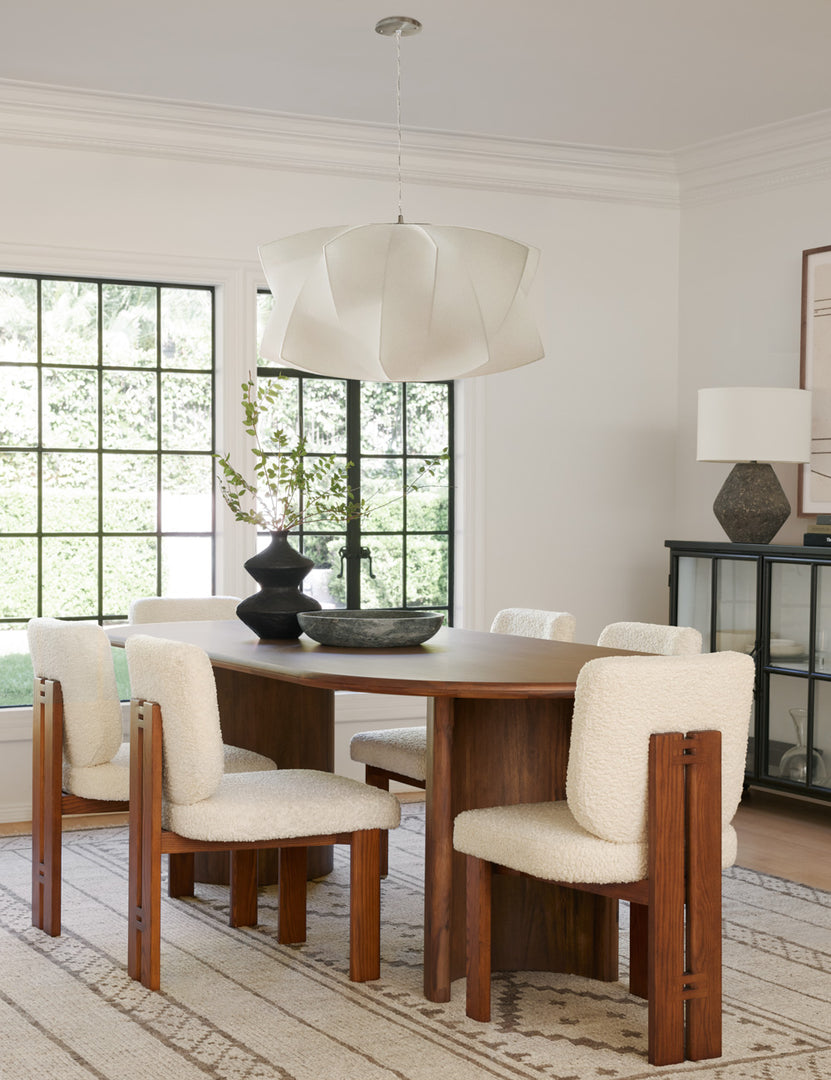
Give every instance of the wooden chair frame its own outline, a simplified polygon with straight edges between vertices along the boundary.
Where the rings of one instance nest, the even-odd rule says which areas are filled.
[[[349,973],[351,981],[365,981],[380,978],[380,829],[239,843],[200,841],[162,829],[162,716],[159,704],[135,699],[131,704],[129,893],[128,932],[128,974],[151,990],[160,989],[161,854],[166,853],[192,861],[194,852],[230,851],[230,925],[235,926],[257,925],[257,851],[265,848],[279,848],[278,943],[287,944],[306,941],[306,847],[341,843],[350,845],[350,932]]]
[[[96,814],[127,811],[129,802],[88,799],[62,792],[63,740],[63,699],[60,681],[35,677],[34,681],[33,710],[32,855],[32,924],[54,937],[61,934],[62,818],[67,815]]]
[[[365,783],[380,790],[389,791],[391,781],[403,783],[422,790],[426,790],[426,781],[403,775],[374,766],[365,765]],[[380,875],[385,878],[388,874],[388,834],[385,830],[381,836]]]
[[[721,805],[721,732],[715,731],[651,735],[649,753],[648,814],[648,878],[632,884],[557,883],[563,886],[630,901],[630,993],[648,999],[648,1061],[655,1066],[720,1057],[722,1050]],[[512,872],[481,859],[467,856],[467,1015],[482,1021],[490,1020],[491,873]]]

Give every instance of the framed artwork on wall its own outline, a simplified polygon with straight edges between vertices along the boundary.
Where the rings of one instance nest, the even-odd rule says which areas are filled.
[[[802,264],[802,303],[800,387],[812,390],[812,433],[810,462],[799,467],[799,514],[804,517],[831,513],[831,246],[804,250]]]

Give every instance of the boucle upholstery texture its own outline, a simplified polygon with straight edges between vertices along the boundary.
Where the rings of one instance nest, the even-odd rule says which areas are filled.
[[[426,726],[417,727],[368,731],[355,734],[350,741],[350,755],[353,760],[372,766],[419,780],[426,780],[427,759],[426,754]]]
[[[647,876],[647,843],[610,843],[583,829],[575,820],[566,801],[496,807],[464,812],[457,817],[454,826],[454,847],[463,852],[534,876],[555,881],[597,883],[640,881]],[[722,862],[724,869],[734,863],[737,850],[737,835],[731,824],[722,830]]]
[[[195,803],[212,795],[217,789],[223,774],[224,755],[213,671],[207,654],[196,646],[146,635],[128,638],[126,645],[128,666],[133,697],[157,703],[161,708],[163,720],[164,792],[166,798],[178,804]]]
[[[240,598],[231,596],[215,596],[194,598],[164,597],[146,597],[133,600],[129,609],[128,619],[131,624],[180,621],[193,621],[226,620],[235,618],[237,606],[240,602]]]
[[[62,790],[80,797],[101,800],[129,800],[129,760],[130,744],[125,740],[111,761],[100,765],[85,767],[71,766],[64,760]],[[256,772],[274,770],[276,765],[273,760],[256,752],[234,746],[224,745],[224,773]]]
[[[163,826],[189,838],[218,841],[238,842],[297,837],[370,829],[388,829],[397,827],[400,819],[400,804],[392,794],[350,779],[321,771],[292,769],[224,776],[215,793],[199,802],[183,805],[167,802],[163,811]]]
[[[492,633],[498,633],[561,641],[573,641],[576,633],[576,617],[569,613],[523,608],[508,608],[497,612],[490,629]]]
[[[35,676],[61,682],[64,710],[63,746],[65,758],[71,768],[83,768],[102,765],[110,761],[119,749],[122,738],[121,715],[109,640],[101,627],[95,624],[66,622],[50,618],[35,618],[28,623],[28,642]]]
[[[702,637],[700,632],[692,627],[680,627],[658,624],[634,622],[616,622],[605,627],[598,638],[597,646],[664,655],[689,655],[702,653]]]
[[[649,735],[669,731],[720,730],[722,734],[722,864],[729,867],[736,858],[736,835],[730,824],[741,797],[755,667],[751,657],[728,652],[693,656],[599,658],[585,665],[578,676],[567,776],[567,802],[532,804],[468,811],[456,818],[454,845],[463,852],[551,880],[599,882],[640,880],[646,873],[646,825]]]

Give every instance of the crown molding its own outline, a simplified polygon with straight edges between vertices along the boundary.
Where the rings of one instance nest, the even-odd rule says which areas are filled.
[[[230,108],[64,88],[0,79],[0,143],[137,155],[303,172],[318,172],[384,180],[395,177],[394,135],[392,127],[248,109]],[[673,207],[677,206],[677,181],[672,155],[660,152],[626,150],[419,130],[405,132],[405,177],[406,182]]]
[[[683,207],[750,195],[785,186],[812,182],[831,176],[831,109],[794,119],[753,129],[734,135],[680,149],[675,156],[678,170],[680,203]]]

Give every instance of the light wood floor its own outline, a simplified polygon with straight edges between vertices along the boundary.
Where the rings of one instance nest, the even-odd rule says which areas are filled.
[[[738,861],[740,865],[831,892],[831,804],[821,804],[791,798],[760,789],[752,789],[745,795],[734,822],[739,836]],[[127,814],[113,814],[81,817],[64,821],[64,828],[87,828],[93,825],[126,824]],[[0,824],[0,836],[30,832],[30,822],[14,824]],[[399,795],[403,802],[424,799],[421,793]]]

